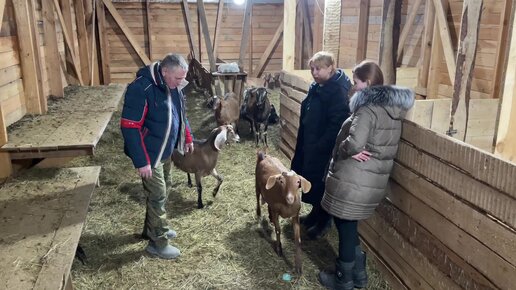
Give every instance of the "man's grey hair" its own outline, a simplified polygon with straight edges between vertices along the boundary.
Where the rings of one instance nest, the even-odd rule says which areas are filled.
[[[188,64],[184,58],[181,55],[173,53],[168,53],[163,59],[161,63],[161,66],[166,68],[170,70],[174,70],[176,67],[180,67],[186,71],[188,71]]]

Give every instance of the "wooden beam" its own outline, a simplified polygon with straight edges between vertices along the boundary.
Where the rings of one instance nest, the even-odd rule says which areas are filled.
[[[246,0],[246,6],[244,14],[242,31],[241,36],[242,36],[241,40],[239,56],[238,64],[240,68],[241,71],[245,71],[243,69],[244,64],[243,63],[245,56],[249,40],[249,31],[251,19],[251,13],[253,5],[253,0]]]
[[[334,54],[336,63],[337,65],[339,63],[340,41],[341,15],[341,7],[342,3],[341,0],[326,0],[325,3],[324,26],[323,31],[323,50],[331,52]]]
[[[302,69],[302,65],[301,63],[302,59],[303,47],[303,24],[302,7],[299,2],[303,0],[297,0],[296,13],[296,23],[295,28],[296,26],[295,35],[295,52],[294,69],[298,70]]]
[[[110,52],[109,46],[107,40],[107,35],[105,14],[104,5],[99,1],[97,1],[96,11],[98,22],[99,47],[100,53],[100,58],[102,78],[102,84],[106,85],[111,82],[110,75],[110,56],[109,50]],[[149,52],[149,59],[151,56]]]
[[[224,0],[219,0],[217,12],[217,15],[215,27],[213,42],[213,54],[215,58],[215,60],[218,56],[217,52],[218,46],[218,42],[220,38],[219,36],[220,32],[222,19],[224,3]]]
[[[439,78],[441,71],[441,63],[443,59],[443,51],[441,39],[441,34],[437,32],[438,30],[438,25],[437,21],[434,21],[433,35],[432,42],[430,63],[428,76],[427,89],[427,99],[434,99],[438,97]]]
[[[284,19],[283,56],[282,65],[283,63],[283,70],[288,71],[294,71],[295,53],[295,45],[294,47],[295,39],[295,34],[296,12],[296,0],[284,0]]]
[[[135,37],[112,3],[111,0],[102,0],[105,6],[113,17],[116,22],[125,35],[128,40],[131,44],[133,48],[140,58],[145,65],[147,65],[151,63],[150,59],[147,56],[144,49],[139,45]]]
[[[5,9],[6,0],[0,0],[0,23],[2,23],[3,19],[3,17]]]
[[[456,62],[454,51],[448,26],[447,18],[447,14],[444,8],[448,0],[431,0],[433,1],[438,22],[440,35],[447,67],[450,80],[453,84],[455,80]]]
[[[314,13],[313,32],[313,52],[317,52],[322,50],[322,46],[323,40],[322,41],[323,29],[325,0],[315,0],[314,2],[313,9]]]
[[[501,108],[499,116],[499,121],[496,139],[495,154],[504,159],[516,162],[516,18],[513,13],[511,26],[512,26],[510,38],[510,42],[507,66],[505,74],[505,79],[501,104]]]
[[[307,0],[300,0],[299,4],[301,8],[302,17],[303,25],[303,36],[304,34],[303,43],[303,50],[301,62],[301,69],[305,69],[307,66],[307,60],[310,59],[313,54],[313,37],[312,28],[309,11],[308,7]]]
[[[379,57],[380,66],[384,76],[384,84],[396,84],[396,59],[397,47],[399,40],[399,27],[401,19],[401,0],[383,0],[383,10],[381,34]]]
[[[252,5],[249,19],[249,23],[250,21],[249,28],[249,39],[248,43],[249,47],[248,58],[248,68],[247,73],[251,75],[253,73],[252,69],[253,71],[253,20],[252,22],[253,16],[253,7]],[[236,78],[235,81],[236,83]]]
[[[356,62],[357,64],[366,59],[366,55],[367,49],[367,40],[369,20],[369,14],[370,0],[360,0],[358,26],[357,46],[356,55]]]
[[[80,71],[74,71],[74,61],[78,61],[71,56],[73,55],[78,56],[76,44],[77,42],[77,38],[74,32],[72,24],[72,19],[71,0],[59,0],[60,12],[63,17],[64,21],[60,24],[66,27],[66,29],[70,38],[69,41],[71,45],[67,47],[65,45],[65,62],[66,66],[67,78],[71,84],[77,84],[79,79],[74,73],[80,74]],[[77,65],[80,67],[80,64]],[[69,49],[70,51],[66,50]]]
[[[258,64],[254,70],[254,72],[253,76],[259,78],[263,72],[269,60],[269,58],[272,54],[277,46],[282,35],[283,35],[283,30],[284,26],[283,19],[278,26],[274,35],[267,47],[262,55]]]
[[[408,36],[409,32],[413,25],[416,16],[422,1],[423,0],[416,0],[413,4],[412,8],[408,16],[405,24],[402,31],[399,42],[397,52],[397,62],[400,62],[402,57],[402,53],[404,49],[405,42]]]
[[[424,32],[421,44],[421,49],[420,58],[418,62],[419,71],[418,82],[418,87],[426,89],[428,84],[430,62],[431,56],[431,52],[434,44],[432,40],[434,31],[435,15],[434,11],[434,7],[432,3],[427,2],[425,5],[425,9]]]
[[[64,19],[59,5],[58,0],[54,0],[54,7],[56,11],[61,25],[62,31],[65,41],[66,44],[70,52],[70,54],[72,58],[73,67],[78,78],[80,84],[84,86],[84,83],[81,76],[79,64],[73,49],[73,43],[71,43],[71,37],[69,31],[68,31],[66,26],[64,23]]]
[[[199,12],[200,20],[202,27],[203,36],[205,40],[205,46],[208,54],[208,58],[210,65],[210,72],[215,72],[216,70],[216,62],[213,54],[212,45],[210,37],[209,29],[207,21],[205,9],[204,5],[203,0],[197,0],[198,12]]]
[[[189,9],[187,0],[182,0],[182,6],[183,16],[184,20],[190,48],[190,51],[194,58],[198,60],[200,63],[200,53],[195,46],[192,27],[192,23]]]
[[[512,12],[514,15],[513,0],[505,0],[503,4],[502,12],[503,11],[499,26],[500,26],[498,39],[497,46],[498,44],[496,55],[497,55],[495,64],[494,68],[495,74],[492,80],[497,80],[501,79],[504,74],[505,67],[507,54],[507,41],[509,34],[509,29],[511,17]],[[498,81],[493,81],[492,84],[491,94],[491,98],[501,98],[501,86],[502,82]]]
[[[467,126],[469,114],[469,105],[471,89],[476,52],[482,7],[483,0],[472,0],[464,2],[461,20],[461,24],[457,56],[457,64],[456,68],[451,111],[450,118],[450,128],[447,134],[466,142],[467,130]],[[458,135],[454,135],[453,130],[457,130]],[[458,109],[460,114],[455,115]]]
[[[36,47],[34,42],[35,30],[35,23],[29,11],[31,8],[31,0],[24,0],[22,1],[14,1],[13,3],[16,21],[16,25],[18,37],[19,52],[21,64],[27,113],[40,114],[44,111],[40,101],[42,93],[42,89],[39,85],[38,80],[41,76],[37,63],[39,59],[36,53]]]
[[[94,5],[93,8],[91,16],[92,20],[91,34],[90,41],[91,46],[90,65],[91,70],[90,73],[90,84],[91,86],[96,85],[99,83],[97,81],[99,77],[98,69],[99,69],[98,65],[97,52],[97,31],[96,27],[97,21],[96,22],[97,14],[97,5]]]
[[[86,26],[86,21],[84,8],[82,0],[74,0],[74,4],[76,19],[76,23],[78,39],[79,53],[81,72],[82,79],[85,83],[89,83],[89,64],[88,60],[89,52],[88,38]]]
[[[146,0],[146,5],[145,9],[146,19],[145,23],[146,25],[147,38],[148,44],[148,56],[152,61],[152,22],[150,19],[150,10],[151,12],[150,4],[150,0]]]
[[[49,85],[49,94],[53,96],[63,97],[64,95],[63,85],[61,75],[61,71],[56,30],[55,23],[55,16],[52,2],[48,1],[42,1],[42,16],[44,32],[45,44],[44,48],[45,50],[45,64],[47,72]]]
[[[9,177],[12,173],[12,166],[10,158],[9,153],[5,152],[0,152],[0,180]],[[8,141],[8,137],[6,127],[7,127],[3,112],[1,104],[0,107],[0,147],[9,142]],[[4,10],[2,6],[6,5],[4,0],[2,4],[0,1],[0,10]],[[3,12],[0,17],[0,20],[2,20]]]

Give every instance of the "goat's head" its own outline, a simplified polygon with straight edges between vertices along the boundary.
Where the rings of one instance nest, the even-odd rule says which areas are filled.
[[[256,93],[256,105],[258,108],[262,108],[265,106],[267,98],[268,92],[266,88],[264,87],[258,87],[260,88],[256,88],[255,95]]]
[[[212,134],[215,134],[214,142],[213,146],[214,146],[216,150],[220,150],[224,145],[229,143],[232,142],[238,142],[240,141],[240,137],[236,134],[232,125],[222,125],[212,131]]]
[[[212,98],[208,99],[207,105],[209,109],[215,110],[219,107],[221,102],[221,98],[219,96],[215,95]]]
[[[270,176],[267,181],[265,188],[268,190],[275,186],[279,186],[281,188],[280,192],[285,195],[284,196],[286,203],[290,205],[299,200],[300,196],[299,194],[299,190],[306,193],[311,190],[311,183],[303,177],[290,170],[290,171],[275,175]]]

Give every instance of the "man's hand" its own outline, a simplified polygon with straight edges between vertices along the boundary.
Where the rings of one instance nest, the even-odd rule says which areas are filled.
[[[364,150],[359,153],[355,155],[352,156],[352,158],[360,162],[362,162],[370,160],[370,156],[373,154],[365,150]]]
[[[194,149],[194,147],[193,142],[191,143],[185,144],[185,153],[193,153]]]
[[[137,169],[140,177],[146,179],[152,177],[152,170],[150,165],[147,165],[143,167]]]

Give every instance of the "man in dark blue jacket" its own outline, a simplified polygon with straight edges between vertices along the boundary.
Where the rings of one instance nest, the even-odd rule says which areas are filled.
[[[131,159],[142,181],[147,197],[145,222],[142,236],[150,240],[145,250],[153,255],[166,259],[174,259],[180,255],[180,251],[169,244],[168,239],[174,238],[177,234],[168,227],[165,206],[168,198],[166,186],[166,182],[171,176],[164,176],[171,173],[164,166],[164,162],[170,166],[170,156],[175,148],[182,154],[193,152],[192,138],[185,112],[184,97],[181,89],[184,85],[188,65],[182,56],[175,54],[169,54],[160,62],[155,62],[140,69],[137,73],[137,77],[126,89],[121,122],[121,128],[124,140],[124,151]]]
[[[325,189],[324,177],[330,160],[336,137],[344,121],[349,117],[350,113],[348,98],[348,92],[351,87],[351,82],[342,69],[335,68],[335,60],[331,53],[322,51],[317,53],[310,59],[309,63],[314,81],[309,88],[307,96],[301,103],[300,121],[295,151],[290,168],[311,182],[312,186],[310,192],[303,194],[302,201],[312,205],[312,209],[308,216],[301,217],[301,223],[306,227],[309,238],[318,239],[326,233],[331,225],[331,216],[323,210],[320,205]]]

